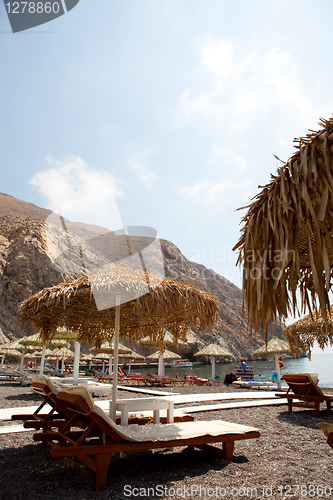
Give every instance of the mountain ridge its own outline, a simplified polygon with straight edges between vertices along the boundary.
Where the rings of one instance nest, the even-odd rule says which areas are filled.
[[[63,279],[62,272],[81,272],[79,264],[78,247],[91,268],[99,268],[111,262],[117,262],[120,258],[141,253],[152,247],[151,259],[158,259],[157,251],[151,244],[155,239],[137,236],[118,235],[103,228],[80,223],[73,223],[64,219],[67,230],[65,244],[62,227],[52,226],[52,244],[61,256],[54,262],[50,253],[50,244],[47,240],[45,221],[52,215],[50,211],[7,195],[0,193],[0,298],[0,342],[20,337],[24,334],[33,334],[32,326],[27,323],[22,331],[16,317],[17,307],[22,300],[44,288],[57,284]],[[204,333],[193,330],[188,331],[189,352],[212,342],[218,343],[233,353],[237,357],[251,358],[251,353],[264,342],[260,332],[249,334],[244,311],[242,291],[227,279],[202,265],[188,260],[172,242],[160,238],[159,242],[163,257],[163,263],[166,277],[195,286],[199,289],[212,293],[221,305],[218,319],[212,332]],[[275,333],[283,339],[283,332],[280,325],[275,325]]]

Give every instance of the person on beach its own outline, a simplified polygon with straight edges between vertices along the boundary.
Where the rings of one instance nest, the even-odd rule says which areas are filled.
[[[244,358],[240,358],[241,365],[243,369],[243,372],[245,375],[246,371],[246,364]]]

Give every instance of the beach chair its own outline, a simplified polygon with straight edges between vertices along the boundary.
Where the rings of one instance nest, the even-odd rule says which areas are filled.
[[[41,429],[62,428],[69,421],[74,422],[76,426],[81,427],[82,422],[80,420],[77,413],[71,410],[59,400],[57,398],[57,394],[60,390],[60,388],[45,377],[41,378],[34,378],[31,387],[41,398],[42,402],[34,412],[29,414],[13,414],[11,417],[12,420],[21,420],[25,428]],[[42,413],[42,411],[47,405],[49,405],[50,409],[47,413]]]
[[[316,416],[320,415],[320,402],[326,402],[327,410],[330,410],[333,398],[324,394],[316,383],[317,381],[317,374],[304,373],[300,374],[295,374],[283,373],[282,379],[288,384],[288,391],[285,393],[276,393],[275,397],[287,398],[288,404],[288,411],[291,412],[293,407],[299,407],[311,409],[314,409]]]
[[[260,437],[260,431],[252,427],[221,421],[198,421],[140,426],[131,425],[124,427],[116,424],[99,408],[94,403],[88,392],[81,388],[79,392],[72,388],[64,392],[58,392],[57,397],[71,411],[77,413],[85,424],[85,428],[81,430],[75,430],[64,428],[52,433],[48,431],[34,434],[34,441],[47,441],[51,446],[51,456],[69,458],[79,461],[93,470],[96,474],[96,491],[104,491],[106,487],[107,474],[112,454],[117,452],[129,454],[136,451],[149,450],[161,448],[184,447],[199,448],[210,452],[232,462],[235,441]],[[222,443],[223,449],[215,447],[210,443]]]

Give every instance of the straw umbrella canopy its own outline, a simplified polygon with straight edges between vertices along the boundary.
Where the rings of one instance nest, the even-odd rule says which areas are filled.
[[[53,356],[59,357],[65,359],[74,359],[75,353],[67,347],[60,347],[62,348],[55,349],[52,354],[53,354]]]
[[[155,361],[153,360],[158,360],[159,364],[158,365],[158,376],[160,377],[164,377],[165,375],[165,366],[164,361],[167,360],[181,359],[181,356],[162,347],[163,348],[160,348],[154,353],[146,357],[146,360]]]
[[[162,350],[160,349],[158,350],[152,354],[146,357],[147,360],[152,360],[150,361],[158,360],[160,356],[161,353],[163,353],[163,355],[164,359],[168,360],[181,359],[181,356],[176,353],[172,352],[168,350]]]
[[[283,340],[276,337],[273,337],[268,343],[259,348],[253,352],[253,357],[264,357],[272,355],[274,356],[275,364],[275,368],[277,375],[277,384],[279,391],[281,388],[281,379],[279,361],[279,357],[283,354],[290,354],[291,352],[289,343]]]
[[[304,317],[285,328],[284,332],[291,346],[292,353],[297,353],[298,351],[302,351],[310,358],[312,349],[315,342],[317,342],[320,348],[323,349],[333,344],[333,304],[330,308],[330,313],[326,324],[324,319],[320,312],[315,312]]]
[[[209,345],[200,350],[196,353],[195,352],[194,356],[209,356],[211,360],[212,368],[212,384],[215,385],[215,361],[217,356],[222,357],[233,357],[233,354],[228,351],[218,344],[209,344]]]
[[[1,345],[0,348],[0,356],[6,356],[21,357],[21,352],[20,352],[16,349],[10,348],[6,348]]]
[[[19,340],[15,340],[15,341],[7,343],[1,345],[1,349],[14,349],[18,351],[22,351],[24,348],[25,347],[21,344],[20,344]]]
[[[333,118],[319,121],[322,129],[317,132],[310,132],[306,137],[295,140],[297,151],[277,172],[270,181],[254,199],[243,219],[242,235],[233,250],[239,250],[238,263],[243,266],[243,290],[247,308],[249,325],[257,330],[261,326],[266,333],[270,322],[286,318],[290,312],[294,315],[298,312],[296,291],[300,293],[302,313],[315,310],[317,301],[323,318],[327,323],[327,310],[330,304],[329,295],[331,271],[333,264],[333,183],[332,179],[333,169]]]
[[[32,359],[41,358],[42,356],[42,351],[35,351],[31,353],[26,353],[24,356],[25,359]]]
[[[172,334],[165,330],[164,335],[161,339],[160,337],[158,344],[162,347],[163,346],[167,346],[169,347],[174,346],[176,347],[181,346],[185,346],[186,344],[183,340],[179,338],[175,338]],[[152,346],[156,345],[156,342],[148,336],[145,337],[141,339],[140,340],[140,344],[148,346]]]
[[[143,360],[146,358],[144,356],[139,354],[132,350],[129,351],[131,352],[121,353],[120,352],[119,357],[123,359],[134,360],[138,360],[136,361]]]
[[[210,294],[198,290],[192,286],[177,282],[149,273],[145,270],[134,270],[121,266],[113,266],[92,274],[82,276],[74,280],[61,283],[53,287],[45,289],[21,303],[18,312],[22,324],[31,320],[36,327],[41,329],[44,339],[52,338],[59,326],[78,331],[78,340],[90,342],[99,347],[103,341],[115,339],[115,354],[114,372],[118,370],[118,351],[119,335],[124,336],[128,335],[135,339],[148,335],[157,341],[163,337],[165,327],[177,338],[185,334],[189,325],[205,331],[212,328],[217,317],[219,308],[217,300]],[[115,418],[116,392],[116,376],[113,385],[111,417]]]
[[[18,341],[22,346],[27,347],[43,347],[44,345],[50,347],[50,346],[55,347],[63,347],[69,345],[67,344],[69,343],[64,340],[54,338],[50,339],[43,339],[40,334],[39,332],[35,334],[27,337],[24,337]]]

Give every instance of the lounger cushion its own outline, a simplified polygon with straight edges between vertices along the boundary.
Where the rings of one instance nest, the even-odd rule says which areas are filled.
[[[120,437],[127,441],[135,442],[158,441],[164,440],[166,441],[180,439],[185,439],[199,437],[205,435],[215,436],[226,434],[246,435],[247,432],[258,431],[258,429],[251,427],[218,420],[209,422],[197,421],[163,424],[152,424],[143,426],[135,424],[128,426],[117,425],[105,412],[91,401],[92,407],[89,405],[92,411],[106,421]],[[74,387],[64,392],[77,395],[81,397],[85,400],[90,397],[85,388],[81,387]]]

